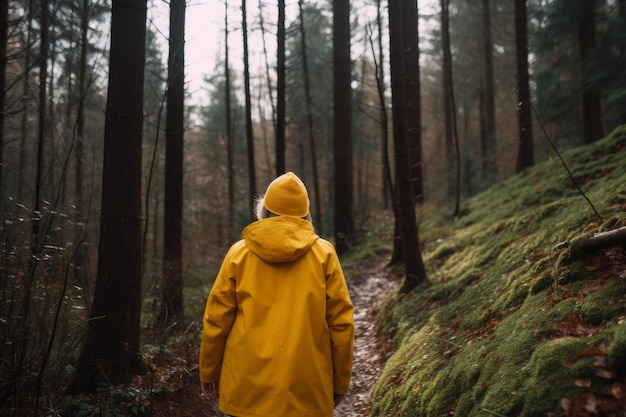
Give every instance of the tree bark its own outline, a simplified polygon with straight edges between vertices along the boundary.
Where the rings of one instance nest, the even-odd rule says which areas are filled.
[[[419,20],[417,0],[406,0],[400,2],[402,7],[403,45],[404,75],[406,79],[406,91],[405,95],[406,107],[407,138],[409,143],[411,180],[414,200],[418,204],[424,201],[424,192],[422,166],[421,121],[421,95],[419,55],[419,37],[418,24]]]
[[[454,173],[455,171],[454,188],[449,184],[449,194],[455,196],[455,205],[453,213],[456,218],[460,211],[461,167],[461,160],[456,113],[456,103],[454,89],[451,48],[449,28],[449,0],[440,0],[441,12],[442,37],[443,51],[443,65],[442,63],[444,93],[443,106],[445,129],[446,165],[448,169],[452,169],[452,161],[454,161]]]
[[[580,240],[577,246],[580,251],[589,252],[606,248],[618,245],[626,245],[626,226],[605,232],[598,233]]]
[[[20,152],[19,169],[18,171],[23,179],[29,179],[30,175],[30,171],[27,166],[27,160],[28,146],[27,142],[28,134],[28,122],[30,114],[29,107],[29,102],[28,98],[31,93],[30,77],[31,61],[31,42],[33,22],[33,16],[34,0],[29,0],[28,3],[26,16],[27,20],[26,39],[26,44],[24,49],[25,59],[24,66],[22,102],[20,129]],[[24,204],[24,189],[27,182],[23,180],[18,182],[18,201]]]
[[[304,24],[303,7],[302,8],[303,1],[299,0],[298,3],[299,10],[300,28],[304,78],[307,119],[307,125],[309,141],[310,157],[313,180],[313,190],[314,210],[313,217],[318,228],[322,229],[321,212],[321,198],[319,186],[319,181],[317,165],[316,145],[312,111],[312,101],[310,91],[310,80],[308,66],[306,44],[306,33]]]
[[[334,211],[334,229],[335,241],[339,254],[349,250],[349,243],[354,233],[353,202],[352,131],[351,77],[350,42],[350,2],[346,0],[333,0],[333,83],[334,117],[334,191],[335,198]]]
[[[517,67],[518,113],[518,125],[519,145],[517,167],[516,172],[520,172],[527,167],[534,165],[533,135],[532,128],[532,107],[529,82],[528,45],[527,22],[527,15],[526,0],[515,0],[516,57]]]
[[[0,3],[0,199],[1,201],[4,188],[3,183],[3,176],[4,166],[3,161],[5,136],[4,131],[6,86],[7,49],[8,33],[8,0],[2,0]]]
[[[233,160],[234,146],[234,141],[231,108],[231,86],[229,62],[229,56],[230,54],[228,40],[229,35],[228,20],[228,1],[225,1],[225,13],[224,17],[225,29],[225,59],[224,63],[225,69],[225,99],[226,109],[225,113],[226,119],[226,134],[227,156],[227,170],[228,192],[228,206],[227,236],[229,240],[234,232],[234,181],[234,164]]]
[[[277,97],[275,134],[276,138],[275,148],[276,158],[275,164],[276,166],[276,177],[282,174],[286,171],[285,162],[285,132],[286,110],[286,88],[285,65],[285,0],[278,0],[278,17],[277,40]]]
[[[249,69],[248,46],[248,32],[247,23],[246,0],[242,0],[242,23],[244,71],[245,101],[246,125],[246,131],[248,158],[249,202],[249,210],[252,221],[253,216],[256,193],[255,153],[254,144],[253,127],[251,113],[251,106],[250,79]]]
[[[381,5],[381,0],[376,1],[377,10],[376,21],[378,33],[378,55],[379,57],[377,65],[377,88],[380,104],[381,132],[381,146],[382,150],[381,154],[382,164],[381,163],[382,170],[381,174],[382,178],[381,197],[382,205],[385,210],[389,208],[390,193],[392,195],[392,182],[391,178],[388,152],[389,146],[388,140],[389,138],[389,133],[388,129],[389,123],[386,105],[385,92],[385,81],[384,60],[383,37]]]
[[[483,69],[482,98],[483,102],[481,119],[484,124],[481,136],[481,146],[483,167],[483,171],[487,178],[492,178],[497,174],[496,153],[496,136],[495,113],[494,84],[493,53],[491,30],[490,5],[490,0],[481,0],[482,8],[483,59]]]
[[[403,52],[403,36],[404,32],[402,14],[403,10],[399,1],[389,0],[388,6],[389,12],[390,52],[394,142],[395,166],[395,187],[394,198],[396,221],[394,240],[394,255],[401,253],[405,269],[405,277],[402,287],[402,291],[410,291],[426,279],[425,267],[422,260],[415,214],[413,186],[410,165],[411,161],[407,130],[407,91]]]
[[[98,272],[92,309],[85,344],[78,360],[74,377],[67,389],[68,393],[95,392],[100,383],[116,385],[130,381],[132,376],[143,371],[143,365],[140,353],[140,321],[142,276],[141,263],[141,155],[143,112],[143,81],[144,73],[147,0],[113,0],[111,19],[111,37],[109,81],[104,138],[104,155]]]
[[[183,154],[184,140],[184,40],[186,4],[185,0],[170,0],[170,23],[167,95],[165,172],[164,219],[163,252],[163,264],[162,285],[163,309],[160,314],[160,322],[165,325],[169,322],[179,320],[183,314],[183,262],[182,249],[183,193],[183,172],[184,158]]]
[[[83,154],[85,139],[85,106],[87,86],[87,66],[88,40],[90,16],[90,4],[89,0],[82,0],[81,5],[80,28],[80,52],[78,74],[76,89],[77,112],[76,119],[75,164],[75,189],[76,211],[76,224],[80,225],[84,224],[85,214],[85,209],[83,201]],[[87,246],[81,243],[81,247],[77,248],[74,263],[74,274],[76,278],[81,284],[86,282],[87,276]],[[77,227],[75,235],[75,242],[83,242],[86,231]]]

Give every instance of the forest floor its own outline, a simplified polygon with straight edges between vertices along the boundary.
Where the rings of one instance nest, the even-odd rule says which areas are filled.
[[[399,275],[394,268],[387,267],[388,257],[379,256],[356,265],[347,272],[351,295],[355,310],[355,348],[353,366],[353,372],[350,389],[334,412],[334,417],[358,417],[369,416],[371,408],[370,397],[373,387],[380,374],[388,347],[387,342],[379,338],[376,329],[376,316],[380,302],[399,282]],[[197,358],[196,346],[187,346],[188,355],[186,360],[179,362],[182,358],[178,356],[178,364],[164,373],[168,366],[160,367],[161,381],[164,377],[169,388],[168,393],[151,400],[151,408],[155,417],[189,417],[193,416],[214,417],[224,416],[211,403],[200,395],[197,365],[189,358]],[[177,356],[180,349],[176,348]]]

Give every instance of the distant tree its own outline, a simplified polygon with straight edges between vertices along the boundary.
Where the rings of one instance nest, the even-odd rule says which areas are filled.
[[[31,88],[32,45],[33,32],[34,8],[34,0],[29,0],[25,12],[27,22],[26,27],[23,52],[24,56],[24,67],[22,97],[22,107],[20,110],[21,115],[20,128],[20,154],[18,171],[22,179],[18,184],[18,201],[24,202],[24,191],[25,185],[30,178],[27,160],[28,148],[28,135],[30,115],[30,106],[31,100],[28,99],[32,93]]]
[[[457,126],[456,107],[452,66],[452,58],[449,23],[449,0],[440,0],[441,14],[442,48],[443,50],[442,70],[443,88],[444,93],[443,102],[445,144],[446,154],[446,165],[448,169],[451,169],[454,160],[454,170],[455,174],[454,187],[449,187],[449,189],[454,189],[455,203],[454,216],[458,216],[460,211],[461,168],[460,163],[461,158]]]
[[[249,215],[251,220],[254,212],[254,205],[256,193],[255,154],[252,118],[251,113],[252,111],[250,87],[250,83],[248,41],[248,28],[247,23],[246,0],[242,0],[242,4],[241,8],[242,14],[242,28],[244,57],[244,82],[245,104],[246,126],[247,150],[249,194]]]
[[[286,74],[287,95],[286,100],[286,118],[289,122],[287,131],[288,137],[286,157],[288,169],[301,173],[303,180],[310,185],[311,211],[317,228],[322,233],[326,230],[334,231],[332,188],[333,157],[325,158],[319,156],[333,153],[333,106],[328,104],[333,102],[333,83],[328,81],[333,78],[333,66],[328,64],[332,59],[332,15],[317,4],[302,2],[302,10],[298,17],[285,31],[290,35],[286,40],[286,66],[289,70]],[[311,146],[315,147],[314,153]],[[318,200],[320,207],[318,211]]]
[[[274,89],[272,85],[272,81],[270,73],[270,68],[269,59],[267,51],[267,47],[265,38],[266,32],[263,15],[264,15],[263,8],[263,0],[259,0],[258,11],[259,9],[259,24],[261,31],[263,49],[263,53],[265,66],[265,75],[267,82],[267,86],[270,104],[272,110],[271,115],[273,125],[276,125],[276,106],[273,93]]]
[[[440,0],[441,26],[442,56],[443,106],[444,128],[444,142],[446,154],[446,171],[449,171],[452,165],[452,160],[454,153],[453,142],[452,111],[452,103],[450,94],[453,82],[452,73],[452,58],[450,40],[449,17],[449,0]],[[453,181],[448,181],[448,194],[452,195]]]
[[[9,301],[16,306],[18,320],[8,320],[5,335],[9,336],[8,341],[11,345],[10,355],[5,351],[0,350],[3,362],[3,370],[7,370],[6,375],[0,385],[0,404],[18,392],[23,376],[29,370],[28,357],[33,338],[32,334],[33,294],[36,282],[36,275],[43,246],[44,238],[46,234],[42,227],[43,210],[45,198],[42,196],[44,171],[43,163],[44,157],[43,146],[48,123],[46,110],[48,70],[47,64],[48,52],[49,8],[47,0],[43,0],[40,5],[39,14],[39,87],[37,91],[40,103],[36,121],[37,130],[36,141],[34,197],[34,207],[30,231],[29,254],[22,281],[16,280],[17,284]],[[13,305],[6,310],[13,312]],[[3,279],[8,277],[3,274]]]
[[[493,54],[493,45],[491,33],[490,0],[481,0],[482,21],[483,67],[481,98],[481,145],[483,172],[487,178],[492,177],[497,174],[496,155],[496,135],[495,112],[494,83]]]
[[[381,7],[381,0],[376,0],[376,23],[378,35],[378,52],[377,75],[377,88],[379,96],[380,106],[381,134],[382,141],[381,152],[382,166],[381,177],[383,178],[381,190],[381,199],[384,210],[389,207],[389,201],[390,191],[392,187],[388,151],[389,146],[388,141],[389,134],[388,129],[389,125],[389,121],[385,96],[385,70],[383,40],[383,31]]]
[[[155,30],[148,26],[146,34],[146,57],[144,83],[144,137],[150,146],[146,146],[149,160],[149,168],[145,178],[144,213],[144,219],[142,239],[144,276],[154,276],[162,280],[163,266],[163,247],[161,243],[163,239],[164,186],[165,166],[164,148],[165,132],[161,124],[165,122],[164,108],[167,97],[167,80],[168,72],[167,65],[164,60],[161,45],[157,42],[158,38]]]
[[[285,172],[285,138],[286,108],[285,103],[286,99],[285,66],[285,43],[286,39],[285,28],[285,0],[278,0],[278,16],[277,39],[277,95],[276,118],[275,132],[276,140],[275,144],[276,156],[276,176],[280,175]]]
[[[351,91],[350,30],[350,2],[345,0],[333,0],[333,68],[334,116],[334,227],[335,242],[339,253],[345,252],[354,233],[353,204],[352,128]]]
[[[410,165],[411,160],[407,128],[407,118],[411,116],[407,111],[407,101],[408,91],[405,63],[404,36],[405,32],[403,14],[407,12],[405,2],[389,0],[388,8],[389,18],[391,78],[395,166],[395,184],[393,192],[394,201],[396,226],[394,232],[394,253],[391,260],[397,262],[403,260],[405,268],[405,277],[402,287],[403,291],[408,291],[418,285],[426,279],[425,267],[422,260],[415,214],[413,185]]]
[[[80,38],[78,75],[76,83],[76,90],[77,112],[76,117],[75,164],[75,186],[74,190],[76,205],[76,224],[84,224],[85,217],[84,214],[86,210],[83,206],[83,173],[84,169],[83,164],[83,160],[85,133],[85,115],[86,95],[88,88],[88,79],[87,81],[88,69],[87,64],[89,43],[90,19],[91,9],[89,0],[82,0],[80,8]],[[81,244],[81,246],[76,253],[74,273],[80,283],[86,282],[87,265],[86,246]],[[75,242],[82,242],[84,231],[77,227],[75,238]]]
[[[3,170],[4,172],[3,160],[5,136],[4,133],[4,114],[6,91],[6,78],[7,56],[8,28],[9,21],[8,10],[8,0],[2,0],[0,3],[0,113],[3,117],[0,117],[0,199],[2,198],[3,182]]]
[[[591,71],[590,59],[592,59],[592,54],[595,50],[597,41],[596,36],[596,24],[595,20],[596,12],[596,0],[585,0],[581,2],[582,8],[580,18],[578,31],[579,39],[580,57],[582,70],[582,110],[584,138],[587,144],[598,140],[604,136],[602,121],[601,98],[599,92],[591,85],[590,80],[592,76]]]
[[[231,89],[231,83],[229,59],[230,53],[228,39],[229,35],[228,20],[228,1],[225,1],[225,13],[224,17],[225,27],[224,71],[225,77],[225,118],[226,132],[227,154],[227,169],[228,191],[228,204],[227,208],[228,214],[227,228],[229,237],[234,231],[234,208],[235,204],[234,191],[234,136],[232,122]]]
[[[532,126],[532,106],[529,83],[528,50],[527,17],[526,10],[526,0],[515,0],[516,57],[517,67],[518,119],[518,125],[519,145],[517,166],[516,171],[520,172],[525,168],[534,165],[533,137]]]
[[[271,119],[273,130],[275,133],[277,124],[276,119],[276,105],[274,95],[274,91],[267,48],[266,37],[266,30],[264,21],[263,0],[259,0],[258,8],[259,24],[261,32],[262,46],[264,61],[265,77],[267,84],[267,93],[269,100],[271,111]],[[268,172],[272,172],[273,171],[271,159],[272,155],[270,154],[268,141],[267,126],[264,119],[265,115],[261,109],[265,107],[264,100],[261,99],[265,96],[262,88],[258,88],[258,104],[259,110],[262,120],[261,124],[263,135],[263,143],[265,151],[265,160]]]
[[[602,83],[602,88],[608,96],[605,101],[611,104],[603,106],[603,119],[606,120],[605,127],[607,131],[611,130],[615,127],[626,123],[626,82],[626,65],[617,64],[626,60],[626,16],[626,0],[619,0],[614,8],[610,4],[606,4],[602,15],[603,37],[609,38],[611,42],[598,42],[596,55],[599,59],[599,66],[595,66],[597,75],[601,75],[601,79],[606,81]]]
[[[544,125],[554,126],[554,141],[569,146],[590,142],[603,136],[604,126],[613,128],[621,123],[626,116],[626,89],[623,82],[626,72],[624,64],[626,29],[624,22],[622,2],[598,2],[594,0],[553,0],[538,8],[532,1],[528,3],[530,41],[533,54],[533,84],[537,85],[533,90],[537,112]]]
[[[211,218],[210,222],[220,246],[236,238],[234,229],[228,227],[231,216],[241,210],[246,214],[237,218],[239,226],[249,223],[248,188],[242,181],[241,186],[234,187],[232,197],[236,207],[228,207],[230,188],[228,174],[232,169],[228,167],[229,159],[228,153],[232,152],[234,161],[244,163],[246,150],[245,125],[245,108],[234,88],[227,88],[223,69],[224,63],[223,57],[217,64],[216,74],[206,80],[211,99],[208,105],[203,107],[201,113],[207,149],[205,165],[209,167],[211,172],[218,174],[213,178],[214,182],[211,193],[213,197],[207,209],[219,214]],[[236,73],[231,69],[229,77],[230,85],[237,84]],[[232,144],[228,142],[228,128],[233,137]],[[230,129],[226,124],[230,118]],[[245,180],[240,177],[233,180]],[[233,165],[232,171],[234,176],[235,169]],[[240,166],[236,172],[241,172]],[[227,90],[230,96],[227,98]],[[232,151],[228,149],[232,145]]]
[[[44,170],[44,145],[48,128],[47,100],[48,70],[49,36],[49,22],[50,20],[48,0],[43,0],[40,5],[40,33],[39,56],[39,89],[38,126],[36,164],[35,187],[35,202],[34,207],[36,212],[42,212],[43,197],[42,194],[43,184],[45,175]],[[31,265],[38,257],[39,233],[41,220],[40,216],[34,216],[32,232]],[[30,276],[34,275],[33,269]]]
[[[310,74],[308,66],[306,31],[304,21],[303,0],[298,0],[299,14],[299,22],[302,57],[303,76],[305,91],[305,101],[307,120],[307,127],[309,142],[310,157],[313,177],[313,192],[314,208],[313,213],[316,225],[321,228],[322,224],[321,196],[320,192],[318,171],[317,164],[317,155],[313,117],[312,100],[310,88]]]
[[[185,19],[186,7],[185,0],[170,0],[170,21],[167,96],[165,172],[164,218],[162,292],[163,304],[160,320],[163,324],[181,319],[183,313],[183,264],[182,233],[183,211],[183,164],[184,130],[184,47]]]
[[[101,383],[116,385],[130,381],[132,376],[144,370],[140,352],[140,321],[142,274],[141,267],[141,152],[143,113],[143,86],[145,55],[147,0],[112,0],[109,82],[104,139],[104,155],[98,272],[94,297],[85,343],[77,363],[73,379],[67,388],[67,393],[94,392]]]

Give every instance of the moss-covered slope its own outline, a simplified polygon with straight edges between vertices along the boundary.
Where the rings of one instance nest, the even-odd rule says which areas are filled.
[[[386,301],[381,311],[380,328],[394,340],[394,348],[373,393],[373,416],[585,416],[623,416],[626,405],[626,248],[619,246],[585,254],[576,250],[577,240],[595,233],[626,226],[626,126],[597,143],[568,152],[563,155],[579,186],[593,204],[598,214],[581,195],[558,159],[539,164],[465,202],[462,215],[457,221],[426,214],[420,230],[430,282],[408,294],[394,293]],[[581,410],[587,414],[574,414],[574,409]]]

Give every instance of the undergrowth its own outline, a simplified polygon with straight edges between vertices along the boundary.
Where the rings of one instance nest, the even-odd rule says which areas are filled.
[[[575,250],[579,239],[599,232],[626,226],[626,127],[622,127],[598,143],[575,149],[563,155],[575,178],[571,179],[558,159],[539,164],[463,203],[462,217],[453,220],[441,214],[424,215],[420,228],[424,258],[429,274],[429,281],[408,294],[395,292],[386,299],[381,310],[379,326],[384,336],[393,338],[393,349],[373,393],[373,416],[567,416],[626,416],[626,385],[624,381],[626,351],[626,248],[618,246],[586,254]],[[576,186],[585,192],[593,207],[581,196]]]

